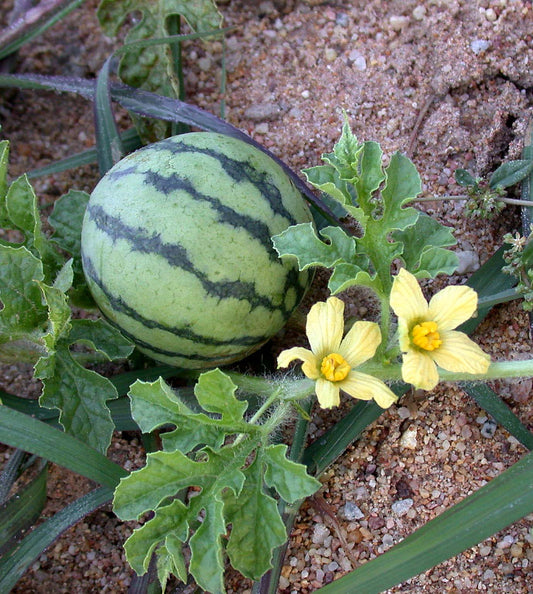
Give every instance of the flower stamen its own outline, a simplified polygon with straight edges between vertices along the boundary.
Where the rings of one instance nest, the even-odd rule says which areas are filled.
[[[323,358],[321,365],[321,374],[329,381],[335,382],[344,380],[351,370],[350,366],[340,354],[332,353]]]
[[[433,351],[437,349],[443,344],[439,333],[437,323],[433,321],[428,321],[415,325],[412,330],[411,335],[413,344],[427,351]]]

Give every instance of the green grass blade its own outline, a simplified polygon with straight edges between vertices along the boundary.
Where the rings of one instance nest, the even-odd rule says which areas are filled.
[[[96,148],[92,148],[33,170],[27,173],[28,179],[34,179],[42,176],[55,174],[60,172],[95,163],[97,162],[97,153]],[[120,135],[121,141],[125,152],[129,153],[141,147],[142,143],[135,129],[131,128]]]
[[[55,76],[51,76],[32,74],[16,75],[2,74],[0,77],[0,87],[39,90],[54,90],[60,92],[68,92],[78,94],[88,99],[93,100],[95,92],[95,81],[71,77]]]
[[[82,4],[84,0],[65,0],[61,2],[48,3],[48,9],[35,6],[27,10],[23,21],[18,28],[16,21],[12,26],[7,28],[4,33],[0,36],[0,60],[15,52],[23,45],[35,38]]]
[[[36,560],[45,549],[49,546],[66,530],[90,513],[112,500],[113,490],[106,487],[101,487],[80,498],[57,513],[51,518],[36,528],[29,534],[15,547],[3,556],[0,560],[0,592],[9,592],[31,564]]]
[[[502,246],[474,273],[470,276],[466,284],[472,288],[478,293],[479,303],[478,311],[476,317],[472,318],[460,326],[459,330],[468,334],[471,334],[485,318],[493,305],[495,305],[494,299],[498,297],[505,299],[506,295],[511,296],[506,291],[511,291],[516,284],[516,280],[509,275],[505,274],[502,269],[506,264],[503,258],[503,253],[505,250]]]
[[[103,175],[116,163],[123,157],[125,153],[116,124],[112,108],[110,91],[109,86],[109,77],[112,58],[108,58],[99,73],[97,78],[94,105],[94,112],[96,136],[97,156],[100,174]]]
[[[361,566],[342,578],[320,589],[323,594],[378,594],[466,550],[527,515],[533,511],[533,453],[530,453],[480,489],[423,526],[387,552]]]
[[[47,496],[47,466],[44,462],[40,471],[29,483],[19,490],[8,500],[0,507],[0,554],[3,552],[11,539],[23,531],[28,529],[39,517],[45,504]]]
[[[461,388],[476,401],[479,406],[494,418],[496,422],[504,428],[529,450],[533,450],[533,433],[528,430],[500,397],[485,384],[473,383],[465,383],[461,383]]]
[[[60,465],[110,488],[114,488],[120,479],[127,474],[125,470],[86,444],[63,432],[29,416],[5,406],[0,406],[0,442],[12,447],[30,452]]]

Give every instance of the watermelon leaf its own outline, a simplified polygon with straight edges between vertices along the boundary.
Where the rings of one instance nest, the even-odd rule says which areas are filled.
[[[454,245],[456,241],[450,228],[446,227],[428,215],[421,213],[416,223],[402,231],[397,230],[392,233],[392,237],[405,245],[401,256],[406,268],[419,278],[433,278],[441,273],[452,274],[455,270],[458,262],[456,254],[443,248]]]
[[[42,261],[45,280],[49,282],[54,278],[62,260],[43,233],[36,196],[25,174],[12,183],[8,190],[5,203],[7,214],[11,223],[11,228],[15,228],[21,231],[25,237],[23,245]]]
[[[35,376],[43,380],[43,389],[39,402],[42,407],[59,409],[61,413],[59,419],[66,432],[70,433],[100,452],[105,453],[110,443],[114,426],[109,409],[106,405],[106,400],[118,398],[116,390],[110,381],[92,370],[85,369],[72,358],[67,341],[63,339],[59,341],[47,356],[40,359],[35,367]]]
[[[188,453],[199,445],[208,445],[215,450],[219,449],[227,435],[238,433],[250,433],[257,434],[259,430],[257,426],[247,423],[242,419],[247,407],[247,402],[238,400],[234,395],[236,387],[231,380],[219,370],[215,369],[200,376],[199,380],[195,387],[195,394],[202,408],[208,413],[219,413],[218,417],[209,416],[192,410],[161,378],[153,383],[137,381],[131,386],[129,394],[132,402],[132,416],[144,433],[149,433],[162,426],[172,424],[177,428],[163,434],[161,438],[165,450],[180,450],[184,453]]]
[[[234,568],[247,577],[257,580],[271,567],[272,550],[283,543],[287,537],[285,526],[278,512],[276,500],[263,491],[264,457],[261,451],[254,461],[244,472],[246,479],[245,487],[238,496],[229,497],[227,508],[227,520],[233,524],[227,548],[229,557]]]
[[[91,370],[86,369],[73,359],[69,346],[76,341],[90,346],[102,354],[109,360],[125,357],[132,353],[133,347],[117,331],[103,321],[81,320],[71,320],[71,313],[66,292],[70,287],[73,278],[72,261],[68,260],[52,287],[41,281],[37,281],[48,309],[48,332],[42,338],[47,351],[35,364],[35,376],[43,381],[43,389],[39,401],[40,405],[47,408],[56,408],[60,410],[59,421],[67,432],[73,434],[104,454],[110,443],[114,425],[106,400],[118,398],[117,390],[108,379]]]
[[[3,307],[0,311],[0,344],[24,338],[31,332],[40,335],[45,326],[47,318],[47,310],[42,301],[41,292],[36,282],[43,280],[44,276],[42,262],[25,247],[16,247],[0,245],[0,269],[2,273],[0,277],[0,297]]]
[[[193,31],[206,32],[219,29],[223,19],[212,0],[197,0],[192,3],[186,0],[103,0],[98,7],[97,16],[105,33],[110,36],[115,36],[128,15],[133,12],[141,13],[143,18],[126,34],[125,42],[131,43],[136,41],[167,37],[173,33],[169,28],[173,20],[181,15],[187,22]],[[134,46],[122,55],[119,66],[119,76],[126,83],[134,87],[148,90],[167,97],[180,97],[180,85],[179,78],[169,45]],[[166,122],[156,121],[149,126],[137,122],[141,127],[141,137],[164,138],[167,126]]]
[[[301,271],[313,266],[333,267],[341,262],[350,262],[355,258],[356,246],[355,238],[348,236],[340,227],[327,227],[321,230],[320,234],[329,240],[329,244],[319,239],[311,223],[302,223],[290,227],[281,233],[272,237],[274,247],[280,256],[296,256]]]
[[[186,572],[182,549],[185,542],[190,546],[191,556],[188,570],[201,588],[211,592],[224,592],[224,559],[226,551],[235,568],[248,578],[257,579],[272,566],[272,551],[287,539],[286,531],[275,499],[265,490],[268,485],[291,503],[314,493],[320,486],[320,482],[308,475],[305,466],[287,459],[287,445],[271,445],[265,428],[243,418],[248,404],[235,398],[236,385],[219,369],[201,375],[195,388],[198,404],[204,412],[193,411],[162,379],[152,383],[137,381],[131,388],[132,413],[144,433],[162,426],[175,425],[178,429],[161,435],[165,450],[148,454],[146,465],[122,480],[115,491],[114,512],[124,520],[133,520],[150,511],[154,515],[125,542],[126,558],[139,575],[146,573],[153,551],[157,553],[159,577],[165,582],[171,572],[185,582]],[[192,487],[194,497],[183,497]],[[226,436],[238,434],[237,438],[228,440]]]

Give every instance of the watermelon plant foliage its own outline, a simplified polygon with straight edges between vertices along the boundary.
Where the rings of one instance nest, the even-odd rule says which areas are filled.
[[[35,377],[42,380],[43,388],[39,402],[42,407],[60,409],[60,422],[65,429],[104,454],[109,445],[114,425],[106,402],[118,396],[116,389],[108,379],[85,367],[85,361],[108,361],[127,358],[133,350],[132,344],[104,320],[73,319],[70,300],[78,295],[88,299],[79,259],[79,238],[81,231],[81,220],[79,214],[89,197],[83,192],[71,192],[56,203],[50,222],[57,225],[56,234],[50,239],[43,232],[37,199],[32,187],[25,175],[7,184],[8,141],[0,143],[0,217],[3,228],[10,230],[13,241],[0,240],[0,297],[3,307],[0,311],[0,357],[5,361],[33,363]],[[76,290],[71,289],[76,278]],[[77,345],[75,353],[71,345]],[[67,259],[65,252],[73,257]]]
[[[273,492],[289,504],[311,495],[320,487],[320,482],[306,473],[306,467],[287,458],[287,445],[270,443],[270,434],[281,418],[275,414],[262,425],[244,417],[248,403],[235,397],[236,386],[228,376],[217,369],[201,375],[195,387],[195,394],[202,411],[195,412],[162,380],[151,383],[137,381],[131,388],[132,414],[142,431],[147,433],[169,424],[175,426],[174,430],[162,434],[163,451],[148,454],[146,466],[121,480],[116,490],[113,503],[115,513],[124,520],[138,519],[150,510],[155,513],[124,543],[127,559],[138,575],[144,574],[148,569],[152,553],[156,551],[159,576],[163,589],[170,574],[174,574],[187,581],[183,549],[184,542],[189,544],[191,555],[189,571],[201,587],[212,593],[224,592],[225,551],[233,566],[245,576],[257,581],[271,566],[272,551],[286,540],[287,535]],[[229,523],[233,527],[226,539]],[[191,494],[190,488],[199,489]]]

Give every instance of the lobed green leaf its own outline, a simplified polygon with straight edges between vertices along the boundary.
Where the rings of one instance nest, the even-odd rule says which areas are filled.
[[[313,266],[323,266],[329,268],[333,267],[342,262],[353,262],[356,252],[356,241],[354,237],[348,236],[340,227],[327,227],[321,230],[320,234],[329,240],[329,244],[318,238],[312,223],[303,223],[289,227],[283,232],[272,237],[274,247],[280,256],[293,256],[297,258],[300,271]]]
[[[45,323],[48,318],[46,306],[42,302],[41,291],[36,281],[42,281],[44,277],[42,262],[25,247],[13,247],[0,245],[0,269],[2,273],[0,277],[0,297],[3,307],[0,311],[0,343],[16,339],[37,329],[39,333],[43,331]]]
[[[246,479],[246,483],[239,496],[233,498],[228,502],[227,511],[227,520],[232,523],[232,529],[227,547],[227,552],[233,566],[245,576],[257,580],[270,568],[273,549],[282,544],[287,538],[285,527],[279,514],[276,500],[263,492],[263,452],[258,452],[256,459],[244,472]]]
[[[268,486],[275,489],[285,501],[292,503],[309,496],[313,494],[321,487],[321,483],[316,479],[307,474],[305,466],[292,461],[287,458],[287,446],[284,444],[276,444],[265,448],[263,454],[263,460],[266,466],[265,475],[265,481]]]

